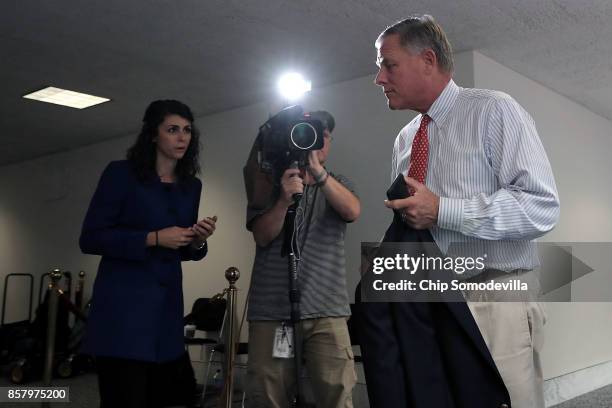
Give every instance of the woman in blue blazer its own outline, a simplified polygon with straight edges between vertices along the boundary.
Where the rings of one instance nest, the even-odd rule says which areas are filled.
[[[96,356],[102,407],[148,407],[163,406],[170,383],[184,354],[183,322],[182,261],[203,259],[207,252],[207,239],[215,230],[216,217],[197,220],[202,185],[196,175],[199,171],[199,138],[191,110],[181,102],[161,99],[150,104],[145,113],[141,131],[134,145],[128,150],[127,160],[111,162],[103,172],[83,224],[79,245],[84,253],[102,256],[95,282],[83,351]]]

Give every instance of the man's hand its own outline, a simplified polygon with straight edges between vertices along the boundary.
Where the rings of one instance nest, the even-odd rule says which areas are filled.
[[[189,245],[193,241],[195,234],[191,228],[184,228],[176,226],[172,226],[158,231],[158,245],[164,247],[172,249],[177,249],[184,246]]]
[[[309,164],[307,169],[309,173],[314,179],[324,171],[324,166],[320,163],[317,151],[310,151],[308,156],[308,160]]]
[[[439,197],[433,193],[423,184],[412,178],[405,176],[405,180],[409,188],[414,193],[409,197],[391,201],[385,200],[385,206],[392,209],[400,211],[403,221],[410,226],[416,229],[425,229],[430,227],[437,223],[439,206]]]
[[[287,207],[293,203],[293,194],[299,193],[303,193],[304,187],[303,180],[300,176],[300,170],[298,169],[290,168],[286,170],[281,178],[281,194],[279,198]]]
[[[273,206],[254,220],[252,228],[254,239],[258,246],[264,247],[270,244],[280,233],[282,229],[288,208],[294,203],[293,194],[298,193],[303,193],[304,189],[303,180],[300,176],[300,169],[294,168],[289,168],[283,174],[280,181],[281,187],[280,196]]]

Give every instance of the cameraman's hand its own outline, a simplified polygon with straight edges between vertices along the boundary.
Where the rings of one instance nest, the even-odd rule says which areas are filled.
[[[319,158],[318,151],[310,151],[308,157],[309,166],[307,167],[309,173],[314,177],[315,177],[322,173],[324,169],[323,165],[320,162]]]
[[[173,249],[177,249],[181,247],[189,245],[193,240],[195,236],[194,231],[190,228],[184,228],[176,226],[172,226],[158,231],[158,245],[162,247]]]
[[[281,178],[281,195],[279,199],[284,204],[288,206],[292,204],[294,200],[292,196],[297,193],[303,193],[304,188],[303,181],[300,175],[300,169],[290,168],[286,170]]]
[[[252,225],[253,234],[255,241],[259,247],[267,247],[281,232],[288,209],[294,202],[292,195],[298,193],[303,193],[304,189],[303,180],[300,174],[300,169],[294,168],[289,168],[283,174],[280,180],[281,185],[279,198],[272,207],[262,214],[256,217]]]

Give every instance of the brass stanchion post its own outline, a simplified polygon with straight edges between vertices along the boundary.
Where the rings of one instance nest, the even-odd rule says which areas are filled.
[[[224,393],[224,404],[226,408],[231,408],[232,404],[234,369],[234,361],[236,353],[236,347],[238,339],[236,337],[237,333],[235,321],[235,317],[237,290],[235,284],[240,276],[239,270],[235,267],[230,267],[225,271],[225,276],[229,283],[229,287],[227,291],[227,327],[225,339],[226,356],[225,359],[226,371]]]
[[[48,316],[46,336],[45,361],[43,375],[43,384],[46,386],[50,386],[52,381],[53,367],[53,360],[55,348],[56,326],[58,307],[58,297],[56,293],[56,289],[59,281],[62,277],[62,273],[60,269],[56,268],[49,273],[50,281],[48,286],[49,290],[48,295]],[[43,408],[51,406],[49,402],[43,402],[42,405]]]
[[[85,273],[84,271],[80,271],[78,275],[79,277],[76,288],[75,289],[75,305],[79,310],[83,310],[84,305],[83,304],[84,282],[85,277]]]

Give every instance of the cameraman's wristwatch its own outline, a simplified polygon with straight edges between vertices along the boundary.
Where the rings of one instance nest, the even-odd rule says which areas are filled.
[[[323,171],[314,177],[317,186],[321,187],[326,183],[327,179],[329,176],[328,172],[324,169],[323,170]]]

